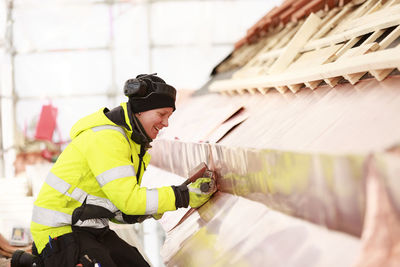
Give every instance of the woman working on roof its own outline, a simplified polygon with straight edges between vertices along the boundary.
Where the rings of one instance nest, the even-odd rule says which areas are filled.
[[[109,220],[125,223],[141,222],[148,217],[157,217],[165,212],[188,206],[199,207],[209,199],[212,193],[194,194],[191,189],[200,188],[200,184],[210,182],[210,178],[201,178],[189,185],[171,186],[149,189],[140,186],[143,174],[149,163],[150,157],[147,152],[150,142],[155,139],[161,129],[168,126],[168,120],[175,109],[176,90],[155,74],[141,75],[126,82],[124,92],[130,100],[111,110],[104,108],[80,120],[72,127],[71,134],[72,141],[61,154],[49,173],[34,205],[31,227],[35,248],[46,266],[58,266],[75,267],[79,262],[84,266],[100,266],[104,267],[149,266],[136,248],[131,246],[117,236],[108,226]]]

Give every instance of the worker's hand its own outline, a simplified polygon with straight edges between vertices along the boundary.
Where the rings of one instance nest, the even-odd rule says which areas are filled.
[[[193,208],[197,208],[201,206],[209,200],[212,195],[215,191],[216,190],[212,190],[209,192],[202,192],[200,188],[202,184],[211,182],[211,178],[198,178],[195,182],[191,183],[188,187],[189,191],[189,205]]]

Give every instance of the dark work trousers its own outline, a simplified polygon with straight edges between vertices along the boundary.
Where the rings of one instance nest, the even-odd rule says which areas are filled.
[[[70,244],[62,249],[57,253],[44,260],[45,267],[53,267],[58,266],[63,267],[64,262],[70,262],[64,258],[75,255],[75,264],[80,263],[80,259],[86,255],[92,260],[100,264],[101,267],[148,267],[150,266],[136,248],[130,245],[123,240],[113,231],[107,228],[99,231],[101,229],[87,229],[74,227],[73,233],[75,242],[72,242],[75,244]],[[76,251],[80,251],[77,254]],[[64,267],[70,267],[69,265]]]

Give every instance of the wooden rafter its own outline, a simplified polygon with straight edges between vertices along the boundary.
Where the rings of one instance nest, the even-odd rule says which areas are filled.
[[[297,22],[292,22],[285,28],[278,32],[273,32],[264,39],[265,46],[245,65],[234,74],[232,80],[218,81],[211,85],[210,90],[229,92],[244,93],[267,93],[269,89],[274,88],[283,94],[289,90],[294,93],[304,87],[314,89],[323,81],[333,87],[343,78],[354,84],[356,83],[368,72],[378,80],[382,80],[400,65],[398,38],[400,38],[400,0],[375,0],[355,1],[344,2],[342,7],[336,7],[330,10],[319,10],[317,15],[312,13],[304,20]],[[285,47],[280,46],[285,43]]]

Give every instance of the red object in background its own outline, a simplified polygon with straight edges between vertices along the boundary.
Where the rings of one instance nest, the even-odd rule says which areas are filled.
[[[53,134],[55,130],[56,126],[57,108],[50,104],[48,105],[43,105],[41,110],[40,117],[38,123],[36,127],[35,139],[40,140],[45,140],[52,141]]]

